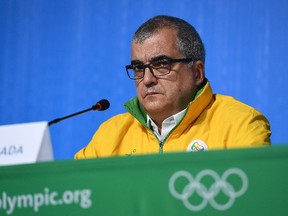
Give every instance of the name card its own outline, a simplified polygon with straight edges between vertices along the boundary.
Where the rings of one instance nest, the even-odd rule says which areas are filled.
[[[48,122],[35,122],[31,123],[26,123],[18,124],[4,125],[0,126],[0,166],[7,165],[34,163],[40,161],[48,161],[53,160],[53,153],[48,125]]]

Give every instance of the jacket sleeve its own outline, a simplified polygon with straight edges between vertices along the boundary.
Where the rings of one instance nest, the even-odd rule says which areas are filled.
[[[83,148],[75,154],[74,159],[81,159],[92,158],[96,158],[97,156],[95,149],[93,147],[92,140],[94,139],[92,139],[89,144],[85,147]]]
[[[105,145],[104,141],[105,142],[109,137],[109,131],[111,131],[107,127],[107,122],[103,122],[98,129],[94,134],[88,145],[83,148],[75,154],[74,159],[82,159],[93,158],[97,158],[98,156],[97,152],[99,147],[99,144],[101,144]]]
[[[269,122],[263,114],[254,109],[251,109],[245,116],[241,116],[241,118],[237,120],[238,124],[234,122],[233,127],[234,133],[232,134],[236,134],[234,141],[235,142],[229,143],[234,146],[230,146],[231,148],[234,147],[253,147],[267,145],[271,145],[270,135],[271,135],[270,125]]]
[[[102,148],[106,149],[105,147],[109,148],[110,145],[107,143],[114,142],[115,137],[116,137],[114,133],[112,136],[112,131],[116,131],[114,129],[114,124],[110,121],[103,122],[93,136],[91,140],[86,147],[83,148],[75,154],[74,159],[78,159],[95,158],[99,157],[98,153]],[[100,156],[103,157],[103,155]]]
[[[122,141],[126,134],[128,129],[133,122],[134,121],[130,114],[120,114],[113,117],[102,123],[87,146],[83,148],[75,154],[74,159],[95,158],[115,156],[118,156],[120,147],[123,148],[125,147],[121,146]]]

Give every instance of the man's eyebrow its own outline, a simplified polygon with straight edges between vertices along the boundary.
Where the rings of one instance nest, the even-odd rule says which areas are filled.
[[[138,60],[132,60],[131,63],[131,65],[137,65],[144,64],[142,61]]]
[[[159,61],[165,59],[171,59],[171,58],[165,55],[161,55],[153,57],[152,57],[150,61],[150,62],[154,62]],[[135,65],[144,64],[142,61],[138,60],[132,60],[131,63],[131,65]]]
[[[151,58],[150,62],[153,62],[165,59],[171,59],[171,58],[165,55],[158,55],[160,56],[156,56],[152,58]]]

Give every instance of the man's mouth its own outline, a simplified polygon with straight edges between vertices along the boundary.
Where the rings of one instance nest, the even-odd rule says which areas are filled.
[[[154,95],[161,94],[159,92],[151,91],[152,92],[148,92],[146,93],[144,98],[148,96],[153,96]]]

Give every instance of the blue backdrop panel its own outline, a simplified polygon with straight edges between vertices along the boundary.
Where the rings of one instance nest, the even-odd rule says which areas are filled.
[[[181,17],[194,25],[202,37],[207,49],[206,74],[210,81],[215,92],[230,95],[256,108],[266,115],[270,121],[273,132],[272,141],[275,146],[288,142],[288,111],[287,92],[288,75],[286,70],[288,43],[288,2],[284,0],[264,0],[260,1],[250,0],[237,1],[233,0],[203,0],[199,1],[189,0],[161,0],[157,1],[151,0],[140,1],[126,0],[117,1],[109,0],[0,0],[0,125],[39,121],[49,121],[90,107],[100,99],[107,98],[111,103],[111,108],[103,112],[91,112],[51,126],[50,130],[55,158],[60,159],[72,158],[75,152],[86,145],[99,125],[113,115],[124,112],[123,103],[135,96],[135,85],[126,75],[125,67],[130,61],[130,46],[132,34],[144,21],[155,15],[164,14]]]

